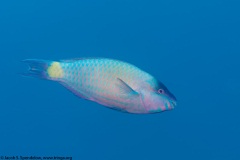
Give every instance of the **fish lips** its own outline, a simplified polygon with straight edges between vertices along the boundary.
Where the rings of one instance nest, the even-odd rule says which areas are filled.
[[[170,110],[175,108],[177,104],[176,98],[174,97],[175,98],[169,97],[167,97],[167,101],[165,102],[165,106],[167,110]]]
[[[172,110],[173,109],[174,109],[177,104],[177,101],[173,100],[170,100],[171,106],[170,104]]]
[[[177,100],[175,96],[171,93],[167,96],[169,96],[169,102],[172,104],[170,105],[172,109],[177,105]]]

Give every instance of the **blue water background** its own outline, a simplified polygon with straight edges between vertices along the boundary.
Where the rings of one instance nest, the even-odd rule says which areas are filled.
[[[18,156],[71,156],[76,160],[126,160],[130,159],[145,160],[240,160],[240,154],[240,52],[240,0],[185,0],[181,1],[173,0],[113,0],[38,0],[10,0],[0,2],[0,72],[1,76],[0,103],[0,155]],[[178,105],[174,110],[158,114],[146,115],[139,115],[127,114],[108,109],[98,104],[78,98],[57,83],[31,78],[22,77],[18,73],[28,68],[19,61],[28,58],[34,58],[56,60],[73,58],[77,57],[105,57],[118,59],[129,62],[152,74],[165,84],[178,99]]]

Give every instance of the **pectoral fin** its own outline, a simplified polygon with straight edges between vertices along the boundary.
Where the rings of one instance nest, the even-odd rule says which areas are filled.
[[[129,96],[127,97],[132,98],[133,96],[136,97],[134,96],[139,96],[139,93],[134,90],[126,83],[121,79],[119,78],[117,78],[117,85],[120,91],[120,93],[124,95],[125,96]]]

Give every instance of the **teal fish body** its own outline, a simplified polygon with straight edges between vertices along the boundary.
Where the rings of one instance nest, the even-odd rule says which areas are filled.
[[[78,96],[85,99],[93,101],[113,109],[119,110],[125,112],[141,114],[154,113],[173,109],[176,104],[176,99],[172,93],[160,82],[148,73],[143,71],[137,67],[128,63],[117,60],[101,58],[85,58],[87,59],[65,60],[57,62],[56,61],[34,60],[31,59],[23,61],[30,65],[29,72],[24,75],[38,77],[59,82],[61,84]]]

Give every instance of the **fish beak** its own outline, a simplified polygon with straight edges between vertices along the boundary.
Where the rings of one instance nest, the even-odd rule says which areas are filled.
[[[172,108],[173,109],[177,104],[178,103],[174,100],[171,101],[172,106],[171,104]]]
[[[172,104],[172,108],[173,108],[177,105],[177,101],[176,97],[172,94],[170,96],[170,103]]]

